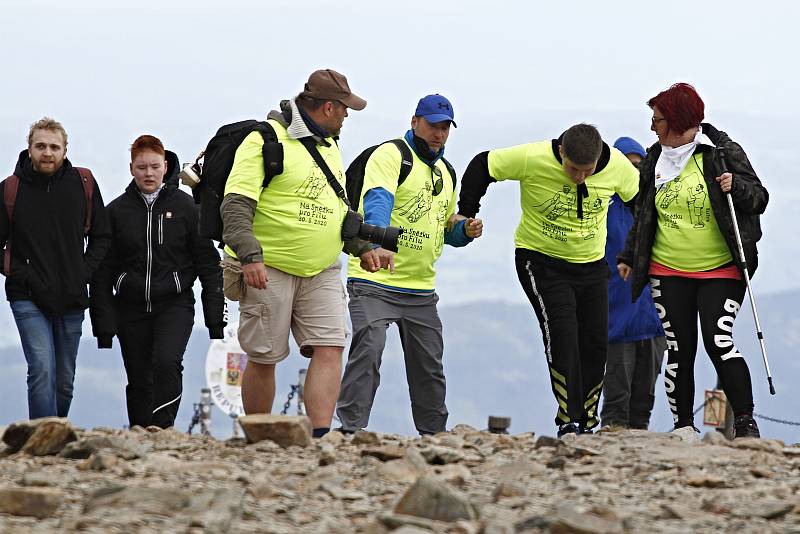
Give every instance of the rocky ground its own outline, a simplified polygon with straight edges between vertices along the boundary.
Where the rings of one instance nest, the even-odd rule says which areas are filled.
[[[251,416],[245,428],[251,442],[238,438],[223,442],[174,430],[73,429],[65,419],[46,419],[10,425],[2,436],[7,448],[0,456],[0,532],[133,532],[402,533],[510,534],[520,532],[616,533],[621,532],[800,532],[800,446],[787,446],[775,440],[742,439],[730,442],[714,432],[701,441],[685,441],[678,435],[622,430],[558,439],[528,435],[496,435],[459,424],[451,432],[420,438],[364,432],[349,437],[334,432],[319,440],[310,439],[307,419],[282,416]]]

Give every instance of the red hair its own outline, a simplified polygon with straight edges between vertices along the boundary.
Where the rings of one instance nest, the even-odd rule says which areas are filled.
[[[165,157],[165,150],[161,141],[157,138],[151,135],[142,135],[135,140],[131,146],[131,161],[133,162],[140,153],[147,151],[151,151]]]
[[[698,127],[704,118],[704,103],[693,86],[687,83],[677,83],[668,88],[646,102],[651,109],[657,107],[666,120],[669,130],[681,134],[690,129]]]

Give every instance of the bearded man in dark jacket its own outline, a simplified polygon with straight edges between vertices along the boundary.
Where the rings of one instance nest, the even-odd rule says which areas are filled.
[[[119,338],[128,381],[126,397],[130,425],[173,427],[182,395],[182,359],[193,327],[195,298],[192,288],[196,279],[200,277],[205,324],[212,339],[222,339],[225,324],[220,259],[211,240],[198,235],[198,212],[191,196],[178,189],[179,162],[176,154],[165,150],[160,140],[152,136],[142,135],[131,146],[131,174],[135,177],[124,193],[110,203],[108,209],[113,239],[111,251],[93,280],[91,317],[99,348],[111,348],[114,334]]]
[[[85,310],[88,306],[87,284],[108,250],[110,243],[109,228],[101,194],[90,171],[74,167],[66,157],[67,135],[60,122],[45,117],[30,126],[27,149],[21,153],[13,175],[0,184],[6,208],[0,215],[0,243],[5,245],[4,267],[6,296],[10,303],[28,365],[27,382],[30,419],[51,416],[67,417],[72,399],[77,356]]]

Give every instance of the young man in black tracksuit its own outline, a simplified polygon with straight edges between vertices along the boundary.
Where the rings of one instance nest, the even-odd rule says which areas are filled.
[[[606,217],[610,198],[616,193],[627,203],[635,196],[638,188],[637,174],[623,154],[604,143],[595,127],[581,123],[570,128],[557,139],[492,150],[477,155],[469,165],[463,177],[459,203],[459,217],[474,217],[489,184],[500,180],[518,180],[520,184],[522,218],[515,234],[517,272],[520,282],[534,309],[540,324],[553,390],[558,406],[555,421],[559,428],[558,435],[588,432],[598,424],[597,408],[601,391],[607,350],[608,268],[604,259],[606,236]]]
[[[212,339],[222,339],[225,325],[221,270],[218,255],[212,241],[199,237],[197,209],[191,197],[178,189],[178,160],[174,153],[165,150],[159,140],[151,136],[142,136],[133,143],[131,169],[134,179],[123,194],[109,204],[108,209],[113,238],[111,252],[93,280],[91,315],[94,333],[100,348],[111,348],[114,334],[119,338],[128,381],[126,392],[130,425],[170,427],[174,424],[182,393],[182,358],[193,326],[195,301],[192,287],[196,278],[200,277],[205,321]]]

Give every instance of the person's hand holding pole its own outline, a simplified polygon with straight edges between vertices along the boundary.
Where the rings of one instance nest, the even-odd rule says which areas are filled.
[[[719,184],[721,188],[724,193],[730,193],[732,186],[733,180],[733,176],[730,172],[725,172],[716,178],[716,180]]]

